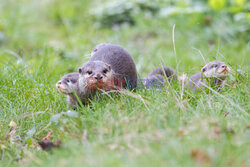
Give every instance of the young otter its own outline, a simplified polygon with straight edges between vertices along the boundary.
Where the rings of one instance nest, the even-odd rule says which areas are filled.
[[[219,88],[223,87],[224,85],[225,80],[228,75],[230,68],[223,62],[215,60],[215,61],[210,62],[204,66],[201,70],[201,72],[191,76],[191,78],[189,81],[189,88],[196,90],[197,88],[201,88],[205,85],[207,84],[207,80],[209,80],[215,85]]]
[[[149,75],[145,82],[144,81],[144,86],[147,88],[154,88],[161,89],[159,88],[163,87],[164,81],[167,77],[168,81],[171,81],[173,79],[177,79],[177,77],[176,73],[172,68],[165,66],[162,66],[155,68]]]
[[[68,96],[67,97],[67,98],[69,106],[75,107],[78,103],[76,96],[74,95],[74,91],[78,97],[79,97],[83,104],[85,104],[87,103],[87,99],[91,96],[91,92],[87,89],[85,89],[82,91],[80,90],[78,85],[79,79],[79,73],[71,73],[62,77],[56,84],[56,88],[62,93]]]
[[[115,85],[122,86],[122,88],[136,89],[137,85],[137,73],[136,69],[135,64],[132,57],[130,55],[123,47],[117,45],[111,44],[100,44],[96,46],[95,46],[92,52],[92,56],[90,60],[80,68],[79,69],[79,85],[80,89],[84,88],[82,84],[81,80],[85,80],[96,79],[96,82],[100,82],[113,81],[115,82]]]

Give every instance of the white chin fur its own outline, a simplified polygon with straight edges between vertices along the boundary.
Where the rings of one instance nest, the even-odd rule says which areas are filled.
[[[103,78],[103,82],[106,83],[108,79],[112,78],[112,71],[109,72],[105,75],[107,76]]]
[[[79,80],[78,79],[79,84],[78,87],[79,85],[79,89],[81,92],[85,92],[86,90],[87,85],[87,81],[85,76],[80,75]]]
[[[60,85],[60,87],[63,92],[63,93],[67,93],[68,94],[73,93],[73,89],[71,87],[63,85]]]
[[[95,52],[92,51],[91,54],[91,56],[92,58]]]
[[[69,83],[68,88],[68,89],[72,94],[75,90],[76,92],[76,85],[71,83]]]

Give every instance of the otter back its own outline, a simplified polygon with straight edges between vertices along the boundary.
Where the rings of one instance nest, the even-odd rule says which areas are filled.
[[[162,66],[155,68],[149,75],[145,83],[143,84],[147,87],[145,88],[152,88],[161,89],[163,87],[164,83],[164,79],[165,77],[169,80],[167,81],[172,81],[172,79],[177,79],[177,76],[175,71],[171,68],[167,66]]]

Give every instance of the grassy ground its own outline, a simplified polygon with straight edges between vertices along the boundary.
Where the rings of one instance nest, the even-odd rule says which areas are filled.
[[[211,25],[206,25],[204,19],[206,14],[197,14],[149,19],[142,14],[136,15],[136,25],[131,27],[127,26],[113,29],[105,28],[97,28],[93,19],[89,14],[89,9],[93,9],[98,1],[85,1],[83,6],[81,1],[59,0],[38,2],[29,0],[15,1],[8,1],[0,0],[0,51],[0,166],[95,166],[226,166],[249,166],[250,147],[249,86],[248,74],[249,70],[249,55],[250,51],[249,42],[244,38],[250,33],[240,34],[231,37],[223,36],[232,25],[227,23],[224,16],[219,13],[208,15],[212,18]],[[204,62],[202,56],[207,61],[211,61],[215,58],[230,63],[233,72],[227,81],[226,87],[218,93],[211,91],[203,91],[196,93],[181,89],[180,85],[176,83],[162,91],[150,90],[138,90],[135,97],[123,94],[118,98],[110,98],[94,99],[91,105],[77,110],[76,113],[70,113],[64,96],[56,90],[55,83],[65,74],[77,70],[84,62],[88,61],[91,50],[95,45],[103,42],[113,43],[121,45],[129,51],[135,60],[139,74],[143,79],[155,67],[161,64],[170,66],[177,70],[179,75],[184,72],[190,75],[199,71]],[[38,148],[37,142],[53,129],[52,140],[60,139],[62,143],[61,147],[47,152]],[[175,23],[175,30],[174,34],[176,55],[174,51],[173,40],[173,27]]]

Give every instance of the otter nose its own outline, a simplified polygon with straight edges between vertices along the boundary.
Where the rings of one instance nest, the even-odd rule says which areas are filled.
[[[58,81],[56,84],[56,88],[60,89],[61,81]]]
[[[103,77],[99,74],[97,74],[95,78],[96,79],[102,79]]]
[[[226,65],[222,65],[222,69],[223,67],[224,69],[228,67]]]

